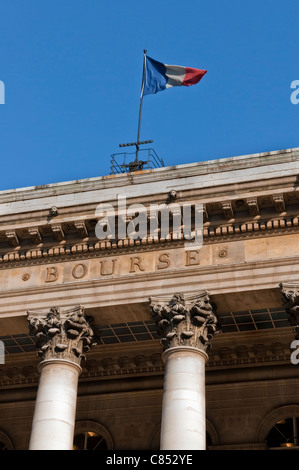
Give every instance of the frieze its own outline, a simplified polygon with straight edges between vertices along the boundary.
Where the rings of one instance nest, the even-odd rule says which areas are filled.
[[[135,276],[141,274],[148,274],[158,272],[164,272],[173,270],[190,269],[203,265],[208,265],[211,260],[211,255],[208,249],[185,250],[183,248],[174,250],[136,253],[132,253],[127,255],[111,256],[101,256],[90,258],[81,257],[81,259],[71,261],[44,263],[37,265],[29,265],[22,267],[14,267],[8,270],[0,270],[0,281],[1,289],[19,289],[38,286],[50,286],[50,285],[112,278],[124,276]]]
[[[53,286],[59,284],[84,282],[113,279],[122,277],[156,275],[167,276],[167,273],[179,273],[213,269],[223,266],[241,266],[247,263],[263,262],[281,260],[282,254],[284,258],[299,256],[298,234],[289,234],[288,236],[264,237],[257,244],[254,239],[244,240],[236,240],[230,243],[224,241],[213,244],[203,244],[201,248],[195,249],[186,249],[184,245],[171,247],[165,243],[165,249],[159,249],[153,245],[151,249],[141,245],[140,250],[135,249],[114,251],[87,251],[83,249],[74,252],[70,250],[69,257],[61,255],[61,248],[53,249],[53,257],[34,256],[34,258],[24,257],[22,264],[1,265],[4,269],[0,269],[0,291],[19,290],[31,288]]]

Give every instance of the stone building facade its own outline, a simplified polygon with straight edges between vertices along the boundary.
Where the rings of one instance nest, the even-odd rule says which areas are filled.
[[[298,447],[297,426],[299,415],[299,378],[296,351],[299,292],[299,148],[210,161],[0,192],[0,339],[6,351],[0,365],[0,448],[5,449],[210,449],[285,449]],[[196,211],[200,210],[202,244],[193,244],[184,237],[183,207],[189,207],[191,236],[197,230]],[[169,234],[161,231],[161,215],[149,211],[155,205],[169,209]],[[145,207],[146,234],[139,236],[133,211]],[[104,216],[103,207],[114,208],[115,227]],[[107,234],[106,239],[97,237],[97,228]],[[174,228],[178,219],[181,232]]]

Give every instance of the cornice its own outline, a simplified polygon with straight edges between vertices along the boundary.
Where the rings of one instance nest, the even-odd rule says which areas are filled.
[[[84,192],[96,189],[104,189],[108,187],[113,187],[151,182],[159,180],[167,180],[177,178],[183,178],[204,175],[214,173],[220,173],[229,172],[236,170],[252,169],[252,168],[291,163],[299,160],[299,148],[293,148],[254,154],[207,160],[202,162],[164,167],[155,169],[97,177],[29,187],[3,191],[0,192],[0,204],[15,200],[20,200],[24,201],[28,198],[45,197],[55,194],[72,194],[75,192]]]
[[[66,218],[72,213],[74,218],[82,215],[82,209],[86,212],[86,219],[93,215],[89,211],[95,212],[95,207],[101,202],[115,203],[118,195],[125,195],[128,201],[146,203],[149,198],[155,202],[166,202],[168,191],[173,190],[177,191],[180,198],[184,201],[195,196],[202,202],[207,198],[213,200],[216,193],[218,198],[232,198],[237,194],[244,193],[249,195],[254,192],[265,193],[270,190],[294,191],[298,186],[297,176],[299,169],[299,149],[289,149],[280,151],[214,160],[192,164],[118,175],[110,175],[103,177],[32,187],[0,192],[0,218],[2,226],[8,222],[8,230],[14,230],[16,221],[21,223],[27,219],[31,220],[30,224],[38,223],[43,220],[44,225],[53,219],[53,207],[57,206],[59,216],[57,220],[61,224],[60,215]],[[14,222],[9,223],[13,214]]]
[[[6,237],[8,246],[0,248],[0,269],[13,265],[27,266],[31,264],[49,263],[58,261],[73,260],[98,256],[106,256],[128,254],[136,252],[168,249],[182,247],[184,242],[182,233],[180,241],[172,232],[167,238],[162,238],[159,234],[154,240],[150,235],[141,240],[124,239],[126,240],[99,241],[93,236],[87,237],[87,229],[86,224],[77,222],[77,239],[69,240],[67,236],[67,232],[63,224],[56,224],[50,229],[54,237],[52,241],[42,242],[42,230],[35,227],[28,227],[27,232],[31,234],[32,246],[22,246],[18,229],[6,231],[2,238]],[[213,221],[209,214],[205,215],[206,220],[203,226],[203,240],[205,244],[209,244],[270,236],[285,235],[299,232],[299,217],[295,214],[280,213],[275,216],[273,215],[262,218],[258,215],[245,218],[245,217],[224,221],[225,220]],[[224,209],[228,213],[233,210],[225,204]],[[258,211],[256,207],[251,211]]]

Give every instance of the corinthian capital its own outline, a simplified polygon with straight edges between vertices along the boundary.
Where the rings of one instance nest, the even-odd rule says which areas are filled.
[[[28,320],[30,331],[35,335],[37,347],[39,348],[39,354],[43,360],[56,359],[61,359],[68,360],[80,365],[81,359],[85,357],[84,353],[88,351],[94,342],[93,339],[93,331],[88,320],[85,317],[83,306],[77,306],[71,309],[63,311],[55,307],[51,308],[47,313],[28,311]]]
[[[215,307],[211,302],[207,291],[203,291],[195,295],[184,296],[182,293],[175,294],[171,299],[163,297],[156,298],[150,296],[150,301],[151,315],[157,326],[157,333],[162,337],[161,341],[164,346],[164,351],[172,347],[185,346],[195,347],[205,351],[209,348],[211,339],[213,338],[214,334],[220,331],[220,324],[216,312]]]
[[[296,334],[296,339],[299,339],[299,282],[295,283],[281,283],[280,286],[282,294],[282,302],[287,314],[290,325],[294,327],[294,331]]]

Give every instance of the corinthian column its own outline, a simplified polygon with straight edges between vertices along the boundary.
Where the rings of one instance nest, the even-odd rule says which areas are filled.
[[[282,300],[283,306],[286,311],[288,319],[290,326],[294,326],[293,327],[296,334],[295,338],[299,341],[299,282],[295,283],[281,283],[280,285],[282,296]]]
[[[208,357],[206,352],[214,335],[219,329],[219,322],[210,300],[207,292],[203,291],[193,296],[185,296],[181,294],[174,295],[171,299],[150,297],[151,315],[157,325],[158,334],[162,337],[161,341],[164,346],[163,359],[165,366],[164,386],[162,410],[161,443],[160,450],[202,450],[206,449],[205,406],[205,364]]]
[[[39,368],[41,374],[36,401],[29,448],[31,450],[72,450],[75,419],[78,379],[81,369],[80,364],[85,352],[89,350],[92,343],[93,332],[84,315],[83,307],[78,306],[72,309],[61,311],[57,308],[51,308],[49,312],[45,314],[38,312],[28,312],[28,320],[31,331],[35,334],[39,353],[42,359]]]

